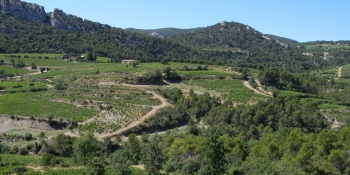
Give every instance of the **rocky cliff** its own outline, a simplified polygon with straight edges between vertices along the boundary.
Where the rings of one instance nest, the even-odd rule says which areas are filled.
[[[0,13],[16,16],[25,20],[33,21],[37,22],[46,23],[54,27],[71,32],[76,32],[78,31],[87,32],[90,30],[83,29],[82,25],[85,21],[81,18],[72,15],[68,15],[59,9],[55,9],[54,12],[46,13],[44,7],[35,4],[19,1],[21,0],[0,0]],[[13,31],[4,27],[0,28],[0,32],[12,33]]]
[[[20,17],[20,18],[31,21],[40,22],[45,22],[47,18],[47,16],[44,7],[36,4],[28,3],[17,0],[0,0],[0,13],[9,14]]]
[[[78,28],[73,26],[75,24],[69,24],[69,18],[72,18],[72,16],[69,16],[61,10],[59,9],[55,9],[54,12],[50,13],[50,22],[52,26],[57,28],[71,32],[75,32],[79,29]],[[79,21],[83,21],[81,18]]]

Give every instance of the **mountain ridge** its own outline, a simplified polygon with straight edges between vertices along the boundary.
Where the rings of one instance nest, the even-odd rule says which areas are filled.
[[[106,56],[111,58],[115,61],[119,61],[123,59],[135,59],[145,62],[166,60],[171,61],[187,62],[207,64],[230,65],[237,65],[243,67],[249,67],[262,69],[268,67],[278,67],[282,69],[290,71],[309,70],[316,66],[323,66],[339,64],[345,60],[338,61],[336,57],[330,60],[324,60],[319,57],[308,57],[303,55],[303,50],[297,47],[290,47],[279,41],[274,39],[269,39],[260,32],[249,26],[240,23],[223,21],[207,27],[184,30],[180,30],[173,28],[169,28],[169,31],[181,33],[179,34],[162,38],[145,35],[128,30],[125,30],[85,19],[72,15],[67,14],[61,10],[57,9],[45,15],[45,22],[41,17],[45,11],[44,7],[16,0],[0,0],[1,8],[0,19],[0,53],[44,53],[61,52],[69,54],[81,54],[89,52]],[[33,14],[32,18],[22,17],[27,13]],[[161,36],[161,34],[154,33],[155,36]]]

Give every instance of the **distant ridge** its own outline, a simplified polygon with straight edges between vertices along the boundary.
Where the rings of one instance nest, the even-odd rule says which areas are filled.
[[[177,35],[187,33],[193,32],[197,30],[202,29],[202,27],[198,27],[198,28],[185,29],[173,28],[168,28],[150,29],[143,29],[127,28],[124,30],[128,30],[134,32],[140,33],[146,35],[152,35],[153,32],[157,33],[161,36],[166,37],[170,37],[174,35]]]

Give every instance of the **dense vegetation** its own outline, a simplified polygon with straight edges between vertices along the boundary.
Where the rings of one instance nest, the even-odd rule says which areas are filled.
[[[169,28],[151,29],[141,29],[127,28],[124,30],[128,30],[134,32],[140,33],[145,35],[149,35],[154,32],[158,33],[159,34],[164,37],[170,37],[174,35],[178,35],[178,34],[194,32],[196,30],[201,29],[199,28],[185,29]]]
[[[325,60],[319,57],[309,57],[302,54],[305,50],[305,47],[301,48],[297,46],[285,46],[273,39],[267,39],[258,31],[248,26],[238,23],[230,22],[223,25],[218,24],[204,28],[199,29],[193,32],[174,35],[170,38],[160,38],[148,36],[138,33],[82,19],[72,15],[65,16],[62,20],[66,25],[73,26],[79,26],[74,32],[58,29],[48,24],[32,22],[5,14],[1,14],[1,24],[6,30],[0,33],[0,53],[54,53],[59,52],[67,53],[67,56],[79,56],[88,52],[94,55],[100,55],[108,57],[115,62],[124,59],[135,59],[145,62],[167,60],[171,61],[184,62],[235,65],[242,67],[249,67],[261,69],[268,67],[278,67],[287,71],[308,70],[317,67],[321,67],[340,64],[344,63],[349,56],[349,51],[336,52],[330,51],[330,55],[333,56],[331,60]]]

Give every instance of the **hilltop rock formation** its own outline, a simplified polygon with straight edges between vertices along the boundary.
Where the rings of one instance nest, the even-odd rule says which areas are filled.
[[[153,36],[161,38],[164,38],[164,36],[156,32],[153,32],[148,35]]]
[[[54,12],[50,13],[50,22],[52,26],[57,28],[71,32],[76,32],[78,30],[77,28],[72,26],[68,24],[68,19],[67,21],[68,15],[66,13],[59,9],[55,9]],[[83,22],[82,18],[81,21],[82,22]]]
[[[0,13],[7,14],[18,17],[25,20],[43,23],[46,23],[55,27],[59,29],[64,30],[71,32],[75,32],[79,31],[86,32],[90,31],[79,26],[84,23],[83,19],[72,15],[68,15],[59,9],[55,9],[54,12],[46,13],[44,7],[39,5],[20,1],[21,0],[0,0]],[[0,30],[2,32],[11,33],[15,32],[10,29],[3,27]]]
[[[0,12],[5,14],[8,13],[14,16],[17,16],[23,19],[31,21],[40,22],[46,22],[47,16],[44,7],[36,4],[28,3],[17,0],[0,0]]]

